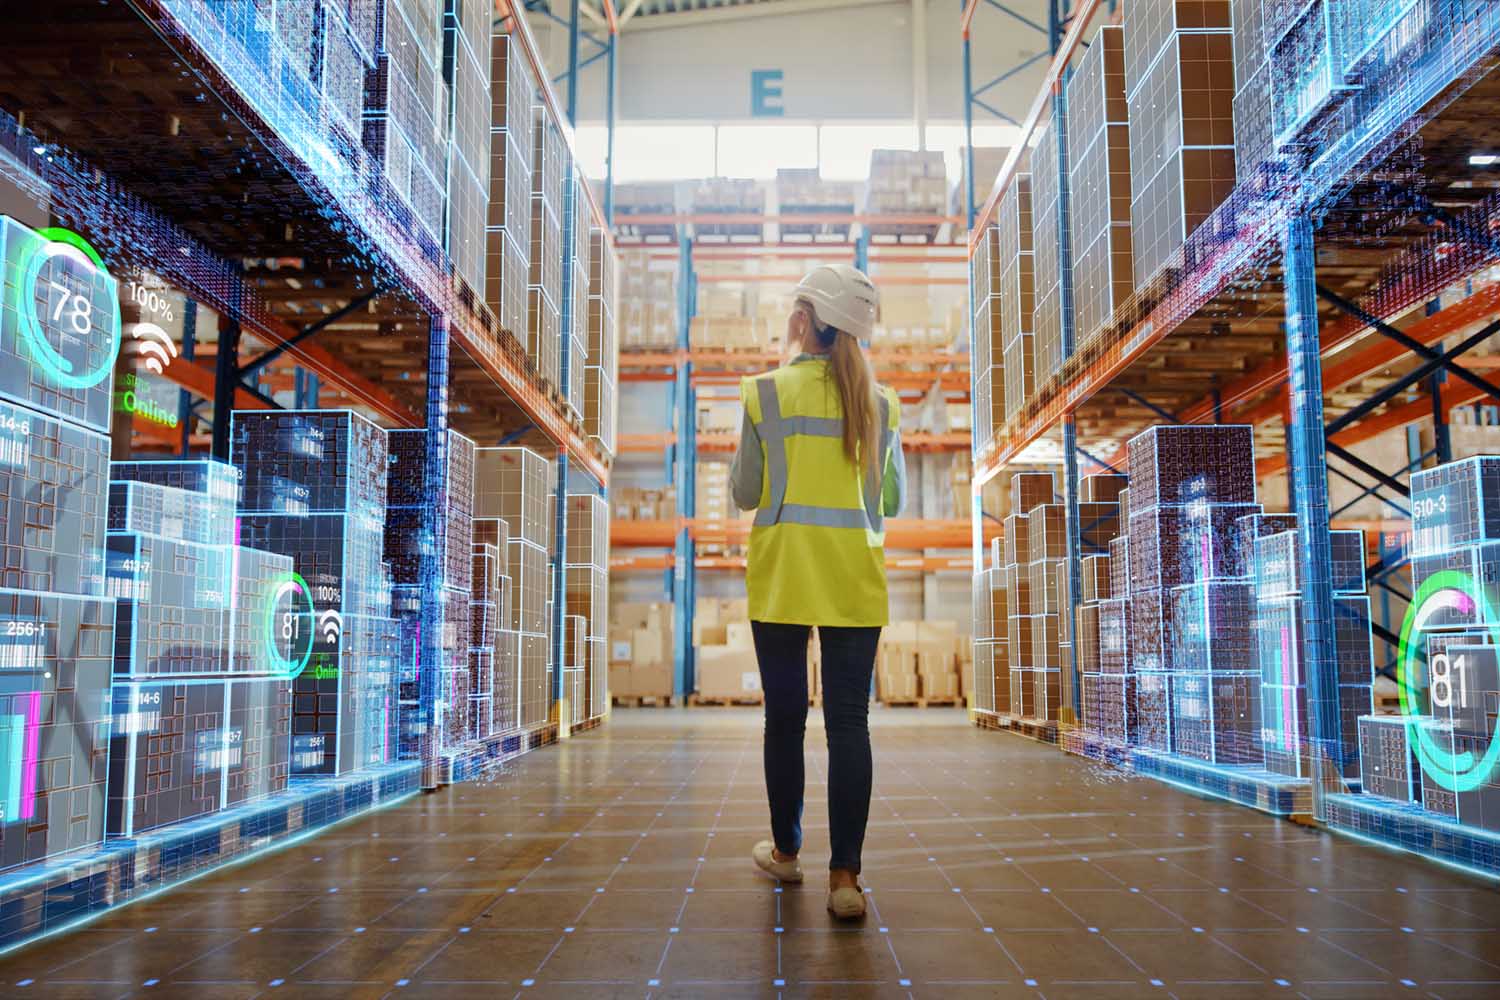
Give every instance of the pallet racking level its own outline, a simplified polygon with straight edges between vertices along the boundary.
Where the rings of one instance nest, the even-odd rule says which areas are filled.
[[[1401,676],[1400,614],[1410,598],[1412,473],[1455,458],[1455,416],[1481,425],[1500,396],[1487,343],[1500,329],[1493,268],[1497,258],[1492,110],[1500,92],[1500,18],[1488,4],[1395,3],[1360,6],[1333,0],[1286,8],[1254,2],[1208,6],[1192,29],[1176,27],[1171,3],[1129,0],[1122,6],[1084,0],[1065,21],[1051,4],[1054,57],[1014,146],[989,191],[969,194],[970,252],[978,266],[1017,191],[1050,185],[1049,206],[1064,222],[1049,266],[1063,289],[1062,360],[1055,372],[1037,371],[1034,385],[977,435],[974,469],[976,567],[985,555],[978,533],[987,486],[1022,465],[1040,442],[1061,443],[1070,604],[1080,606],[1079,485],[1084,472],[1125,473],[1127,437],[1158,424],[1248,424],[1254,436],[1255,476],[1265,488],[1287,491],[1297,528],[1296,561],[1305,626],[1293,644],[1305,685],[1307,746],[1314,762],[1308,796],[1294,809],[1330,826],[1496,875],[1499,856],[1451,819],[1362,797],[1331,762],[1349,763],[1335,748],[1353,730],[1338,671],[1337,596],[1329,576],[1331,531],[1361,529],[1375,618],[1371,627],[1386,676]],[[1130,104],[1128,151],[1135,237],[1155,241],[1138,248],[1128,294],[1095,330],[1072,329],[1071,286],[1084,280],[1065,233],[1091,192],[1078,187],[1090,120],[1074,120],[1074,86],[1100,58],[1103,23],[1124,34],[1118,94]],[[1205,166],[1198,201],[1161,268],[1148,261],[1162,253],[1161,212],[1138,210],[1143,199],[1162,197],[1151,163],[1172,141],[1151,132],[1174,99],[1152,74],[1191,47],[1212,84],[1196,98],[1198,109],[1234,106],[1197,150],[1223,150],[1234,139],[1235,175]],[[1069,746],[1210,793],[1257,804],[1244,772],[1113,750],[1064,716],[1060,739]],[[967,3],[963,23],[964,60],[986,30],[982,4]],[[971,271],[971,294],[988,297],[989,269]],[[1078,642],[1064,669],[1079,678]],[[1268,783],[1262,801],[1291,801]],[[1197,86],[1184,60],[1179,87]],[[992,705],[990,714],[1008,725],[1008,713]],[[969,111],[979,102],[966,78]]]
[[[671,416],[667,429],[621,434],[618,448],[622,456],[662,455],[677,501],[675,516],[650,520],[615,518],[611,528],[611,572],[664,572],[674,614],[674,697],[694,691],[693,619],[701,572],[743,573],[746,559],[737,553],[749,539],[744,521],[706,519],[696,509],[699,456],[730,456],[738,445],[738,431],[697,427],[699,404],[736,406],[739,380],[785,361],[784,353],[764,347],[766,337],[777,338],[784,315],[771,316],[756,339],[733,347],[714,343],[713,321],[696,322],[699,296],[751,287],[781,295],[798,281],[807,268],[820,261],[851,260],[871,270],[877,285],[899,289],[964,284],[962,275],[940,272],[962,265],[965,253],[946,237],[959,220],[947,215],[920,214],[797,213],[636,211],[619,215],[617,237],[622,253],[637,253],[648,267],[671,267],[675,296],[670,343],[664,330],[649,344],[621,350],[621,386],[671,385]],[[952,350],[914,346],[898,349],[876,346],[869,354],[879,380],[897,389],[908,407],[933,398],[959,406],[969,398],[968,355]],[[966,552],[972,530],[960,514],[948,519],[899,518],[886,523],[887,569],[893,573],[965,572],[973,565]],[[904,433],[908,454],[959,456],[971,449],[967,430]],[[794,225],[837,229],[839,237],[788,239],[782,233]],[[913,238],[894,235],[879,243],[866,232],[883,222],[895,233],[918,232]],[[641,329],[651,318],[642,314],[634,321]]]

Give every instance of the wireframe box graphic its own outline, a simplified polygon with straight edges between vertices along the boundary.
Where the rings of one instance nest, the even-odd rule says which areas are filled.
[[[0,215],[0,398],[48,420],[65,422],[72,427],[108,432],[110,421],[114,363],[122,343],[120,296],[117,283],[97,259],[77,243],[57,233],[38,233],[6,216]],[[11,450],[26,444],[28,417],[8,412],[0,426],[0,448]]]
[[[0,590],[0,735],[5,791],[0,806],[0,871],[39,861],[67,851],[98,845],[104,836],[114,601],[100,597],[45,595],[24,591]]]
[[[386,431],[350,411],[236,411],[231,436],[231,457],[242,478],[239,526],[241,544],[292,558],[295,589],[304,587],[315,630],[306,651],[306,662],[292,683],[294,774],[339,774],[362,767],[392,749],[388,707],[396,701],[395,672],[384,662],[392,640],[392,567],[383,560],[390,462]]]
[[[0,400],[0,587],[58,593],[101,596],[105,590],[103,551],[107,512],[109,437],[82,426]]]

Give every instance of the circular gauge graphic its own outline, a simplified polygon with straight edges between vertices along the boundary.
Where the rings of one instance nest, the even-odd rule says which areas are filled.
[[[83,238],[68,230],[52,228],[39,231],[39,240],[21,251],[17,264],[16,307],[20,336],[33,360],[51,378],[65,387],[79,389],[95,386],[111,374],[121,343],[121,314],[115,282],[92,247]]]
[[[272,598],[267,606],[263,634],[268,660],[273,669],[291,679],[300,675],[309,663],[317,636],[316,620],[311,591],[303,578],[295,572],[289,572],[276,580],[272,589]]]
[[[1485,784],[1500,759],[1500,741],[1492,731],[1486,751],[1480,755],[1443,746],[1439,738],[1440,728],[1431,724],[1433,717],[1443,718],[1468,697],[1468,679],[1461,657],[1440,653],[1428,656],[1426,638],[1431,624],[1455,621],[1497,622],[1494,610],[1478,582],[1463,572],[1445,569],[1426,580],[1413,597],[1399,637],[1397,671],[1397,685],[1401,713],[1405,719],[1409,744],[1414,750],[1425,774],[1444,789],[1457,793],[1471,791]],[[1500,629],[1488,625],[1485,645],[1500,646]]]

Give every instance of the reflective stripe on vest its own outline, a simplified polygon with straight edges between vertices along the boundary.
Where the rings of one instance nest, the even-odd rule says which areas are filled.
[[[841,508],[785,503],[788,481],[787,438],[795,435],[842,439],[843,419],[803,416],[782,417],[775,379],[766,378],[756,381],[762,421],[755,426],[765,448],[770,501],[755,513],[754,526],[763,527],[784,523],[821,527],[866,529],[870,546],[883,546],[883,518],[881,511],[884,471],[892,441],[889,400],[883,391],[877,394],[881,428],[878,469],[881,473],[872,486],[867,480],[862,491],[863,508]]]

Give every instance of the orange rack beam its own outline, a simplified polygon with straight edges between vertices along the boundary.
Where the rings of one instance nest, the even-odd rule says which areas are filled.
[[[923,225],[962,224],[962,217],[954,215],[919,213],[883,214],[825,212],[821,213],[770,214],[760,213],[678,213],[656,214],[619,214],[616,223],[641,226],[716,225],[815,224],[830,224]]]
[[[927,556],[909,557],[888,555],[886,559],[887,572],[939,572],[943,571],[972,572],[972,559],[968,556],[934,557]],[[610,557],[610,571],[668,570],[676,563],[673,557],[664,555],[615,555]],[[697,570],[745,570],[747,560],[742,556],[699,556],[693,561]]]
[[[751,524],[748,520],[721,521],[717,520],[676,518],[669,520],[611,520],[611,545],[618,548],[641,547],[669,547],[675,544],[678,532],[685,526],[694,541],[727,544],[744,544],[748,541]],[[897,518],[885,523],[885,545],[886,549],[969,548],[972,544],[972,525],[970,521]],[[984,527],[986,541],[999,535],[1001,525],[987,520]]]
[[[778,365],[786,359],[786,353],[775,351],[737,351],[701,348],[691,351],[620,351],[618,368],[621,372],[652,368],[672,368],[689,361],[700,371],[717,367],[740,369],[747,367]],[[870,363],[877,367],[899,365],[957,366],[967,372],[970,357],[966,352],[873,350],[866,353]]]
[[[617,434],[617,453],[646,453],[657,452],[676,444],[677,438],[675,433],[668,432],[664,433]]]
[[[709,274],[698,273],[695,280],[700,284],[733,283],[778,283],[794,286],[805,276],[801,274],[783,273]],[[879,278],[881,286],[949,286],[968,285],[968,277],[945,276],[941,277],[918,275],[892,275]]]
[[[934,452],[967,451],[972,443],[969,432],[913,432],[903,434],[901,440],[903,450],[911,452]],[[739,438],[736,432],[699,432],[696,437],[697,450],[701,453],[729,453],[737,450]],[[675,444],[675,434],[662,435],[638,435],[634,437],[651,439],[652,447],[646,447],[647,442],[643,441],[641,450],[653,451],[670,444]],[[656,440],[664,437],[670,440],[663,442]]]
[[[1228,420],[1256,425],[1287,413],[1287,364],[1284,356],[1261,366],[1226,386],[1219,400]],[[1488,285],[1463,300],[1411,324],[1402,332],[1427,347],[1492,320],[1500,313],[1500,284]],[[1323,368],[1323,390],[1329,392],[1380,370],[1410,353],[1404,346],[1385,338],[1375,338],[1366,346]],[[1406,426],[1432,414],[1430,400],[1424,396],[1422,402],[1410,403],[1367,417],[1336,435],[1333,440],[1343,446],[1364,441],[1394,427]],[[1366,327],[1353,317],[1343,317],[1323,330],[1324,354],[1330,353]],[[1444,400],[1450,409],[1476,401],[1482,394],[1468,384],[1454,382],[1444,388]],[[1214,404],[1210,397],[1182,411],[1179,416],[1184,424],[1213,420]],[[1261,479],[1284,468],[1284,456],[1271,456],[1256,462]],[[1280,385],[1278,393],[1248,409],[1230,412],[1235,402],[1248,399]],[[1124,461],[1124,447],[1117,448],[1108,461],[1117,466]],[[1465,361],[1470,368],[1487,368],[1484,358]]]

